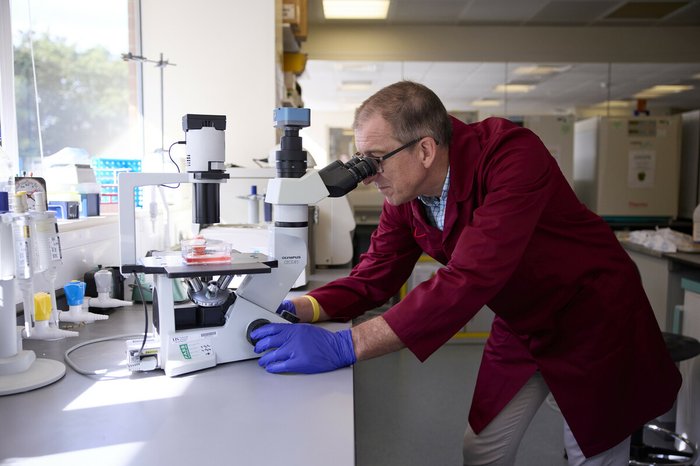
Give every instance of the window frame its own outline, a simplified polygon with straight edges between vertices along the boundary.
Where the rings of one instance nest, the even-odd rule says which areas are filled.
[[[12,36],[10,0],[0,0],[0,131],[2,135],[2,146],[4,151],[10,158],[14,171],[18,170],[19,164],[18,135],[17,130],[16,108],[14,86],[14,58]]]
[[[11,0],[0,0],[0,130],[2,137],[2,147],[4,151],[10,158],[14,171],[18,174],[20,165],[18,124],[17,119],[15,91],[14,54],[11,6]],[[128,24],[129,50],[125,51],[140,55],[142,50],[141,11],[141,0],[125,0],[128,11]],[[134,72],[135,87],[129,91],[135,101],[135,106],[137,110],[136,123],[140,128],[140,141],[141,151],[139,155],[142,160],[144,154],[143,83],[143,66],[139,63],[129,63],[130,73]]]

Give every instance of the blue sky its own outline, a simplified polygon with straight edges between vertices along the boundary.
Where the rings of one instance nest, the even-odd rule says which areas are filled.
[[[128,51],[128,19],[127,0],[11,0],[12,29],[14,33],[23,32],[29,29],[29,17],[31,12],[32,29],[39,33],[47,32],[54,37],[64,37],[69,43],[76,44],[81,50],[98,45],[103,45],[113,54],[117,56]]]

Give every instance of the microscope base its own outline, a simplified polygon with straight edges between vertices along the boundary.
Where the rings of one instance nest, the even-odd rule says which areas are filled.
[[[0,396],[9,395],[29,391],[46,386],[62,378],[65,373],[65,365],[58,361],[47,359],[36,359],[33,351],[22,350],[14,357],[0,360]],[[28,361],[30,366],[24,368]],[[16,372],[10,372],[19,369],[22,371]]]
[[[131,371],[147,371],[161,368],[167,376],[176,376],[216,366],[218,364],[258,358],[261,357],[253,351],[253,345],[248,339],[248,333],[252,331],[251,324],[263,321],[289,324],[289,321],[239,297],[229,309],[227,313],[226,323],[222,326],[163,332],[147,339],[141,352],[142,339],[131,340],[127,342],[127,356],[128,366]]]

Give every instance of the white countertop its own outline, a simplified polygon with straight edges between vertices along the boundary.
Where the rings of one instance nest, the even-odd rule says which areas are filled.
[[[0,397],[0,465],[143,465],[320,465],[349,466],[355,464],[353,397],[353,369],[349,368],[318,375],[271,375],[260,368],[255,360],[236,362],[173,378],[166,377],[162,371],[131,374],[124,366],[124,345],[122,341],[108,341],[80,348],[71,355],[75,363],[88,370],[106,369],[105,376],[82,376],[68,367],[64,378],[51,385],[30,392]],[[62,360],[64,351],[79,342],[108,336],[142,332],[144,323],[142,307],[136,306],[112,312],[109,319],[79,327],[80,337],[54,342],[24,340],[24,348],[34,350],[39,358]],[[329,280],[321,270],[321,278],[312,274],[309,289]],[[338,329],[348,324],[324,324]],[[348,270],[336,271],[330,275],[344,275]]]

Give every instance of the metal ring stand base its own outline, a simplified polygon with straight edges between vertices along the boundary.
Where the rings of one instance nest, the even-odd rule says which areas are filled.
[[[632,444],[629,464],[632,466],[676,465],[677,466],[690,466],[694,465],[698,455],[698,449],[696,445],[686,438],[676,433],[653,424],[647,424],[643,427],[645,431],[651,431],[662,434],[673,440],[676,445],[680,443],[684,446],[684,450],[651,446],[645,444],[637,445]]]
[[[49,359],[37,358],[27,370],[12,374],[8,374],[0,376],[0,396],[15,394],[37,389],[55,382],[64,376],[66,369],[64,364],[58,361]]]

